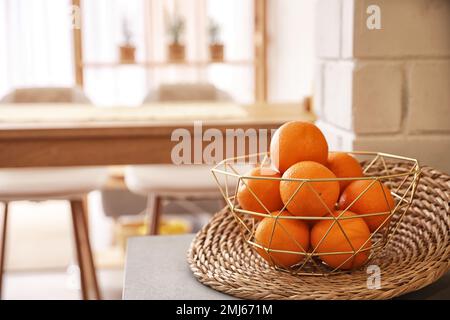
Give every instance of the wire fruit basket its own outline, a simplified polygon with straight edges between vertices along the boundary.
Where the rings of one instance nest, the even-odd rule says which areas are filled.
[[[355,268],[341,268],[347,263],[363,255],[366,257],[364,265],[369,265],[370,261],[377,257],[393,238],[402,220],[407,213],[413,201],[420,177],[420,169],[418,160],[386,153],[366,152],[356,152],[349,153],[359,160],[363,169],[364,177],[325,179],[300,179],[277,177],[262,177],[245,175],[251,162],[263,168],[270,167],[269,153],[262,153],[226,159],[220,162],[212,169],[212,173],[234,219],[239,224],[242,235],[246,242],[257,252],[265,254],[270,265],[281,271],[301,275],[328,275],[351,271]],[[310,201],[317,201],[327,208],[328,214],[322,217],[302,215],[304,216],[286,214],[289,203],[302,188],[309,188],[314,191],[314,184],[319,182],[346,181],[355,181],[364,180],[369,181],[368,187],[359,194],[353,203],[362,197],[374,184],[381,183],[389,188],[391,195],[394,200],[394,206],[387,211],[355,215],[346,215],[350,207],[342,208],[338,215],[334,214],[323,202],[319,194],[315,193],[317,197]],[[262,218],[273,219],[272,225],[283,228],[282,220],[298,220],[310,225],[326,220],[330,222],[330,226],[319,241],[318,245],[312,248],[307,248],[296,242],[298,249],[293,250],[281,250],[271,246],[274,233],[273,229],[268,244],[263,244],[257,240],[255,236],[259,222]],[[296,191],[280,210],[275,214],[267,209],[255,193],[249,190],[264,209],[260,212],[245,210],[239,206],[237,195],[240,188],[252,179],[261,180],[277,180],[292,183],[297,185]],[[363,218],[384,217],[384,223],[370,232],[370,236],[358,247],[353,246],[346,231],[342,226],[349,221]],[[319,251],[320,244],[326,239],[335,227],[339,228],[349,245],[345,251]],[[274,257],[278,254],[296,255],[300,257],[299,262],[293,265],[286,265],[275,263]],[[331,266],[325,262],[327,256],[341,257],[342,262],[338,265]],[[287,229],[282,230],[295,242],[295,238]]]

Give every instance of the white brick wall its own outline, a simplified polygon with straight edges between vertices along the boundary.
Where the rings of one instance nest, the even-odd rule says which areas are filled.
[[[350,130],[352,127],[352,86],[353,64],[352,62],[342,61],[337,62],[331,61],[324,64],[322,82],[321,86],[323,91],[322,96],[323,102],[322,100],[323,115],[324,119],[338,127]]]
[[[418,57],[422,56],[433,57],[448,57],[450,53],[450,1],[446,0],[351,0],[355,3],[353,57]],[[381,30],[369,30],[366,26],[367,15],[366,10],[369,5],[378,5],[381,10]]]
[[[388,136],[356,137],[353,141],[353,150],[381,151],[415,158],[418,159],[421,165],[427,164],[450,173],[449,166],[450,135],[446,134],[431,134],[429,135],[412,135]]]
[[[422,163],[431,165],[450,173],[450,0],[319,0],[316,13],[318,40],[317,47],[318,64],[315,80],[314,105],[320,119],[317,124],[324,131],[332,150],[360,150],[383,151],[418,158]],[[381,30],[370,30],[366,27],[367,7],[375,4],[381,8]]]
[[[358,61],[354,70],[353,83],[353,130],[357,133],[378,133],[382,132],[389,133],[400,131],[402,112],[402,97],[403,75],[402,64],[396,62],[392,63],[383,61],[374,63],[370,62]]]
[[[314,96],[312,101],[313,103],[313,108],[317,116],[321,118],[324,116],[323,111],[323,88],[324,90],[323,81],[323,76],[324,76],[323,72],[324,64],[319,60],[315,63],[314,76],[314,85],[313,90]]]
[[[317,113],[319,117],[336,127],[353,131],[357,133],[384,133],[399,132],[401,128],[402,107],[403,99],[403,63],[397,63],[371,62],[338,60],[322,62],[317,72],[322,73],[316,75],[316,97]]]
[[[353,49],[354,39],[353,35],[354,23],[354,19],[355,5],[354,0],[341,0],[341,8],[342,20],[340,28],[341,32],[341,58],[353,58]]]
[[[316,23],[315,30],[315,40],[316,54],[320,57],[340,57],[341,41],[340,36],[341,30],[341,0],[318,0],[316,4],[316,14],[315,19]]]
[[[328,143],[330,151],[344,151],[353,150],[353,146],[355,138],[355,135],[351,132],[346,130],[340,129],[326,122],[326,121],[319,120],[315,123],[321,130],[324,134]]]
[[[441,131],[450,131],[450,60],[445,61],[438,61],[412,62],[408,69],[408,98],[409,102],[408,129],[413,132],[418,131],[428,131],[432,132]]]

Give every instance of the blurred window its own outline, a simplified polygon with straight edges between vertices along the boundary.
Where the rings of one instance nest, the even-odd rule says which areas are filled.
[[[91,100],[98,105],[139,105],[149,90],[156,89],[161,83],[209,82],[231,95],[234,100],[244,103],[254,102],[254,0],[81,0],[82,10],[82,21],[84,89]],[[48,86],[71,86],[75,84],[72,29],[72,0],[0,0],[0,83],[0,96],[15,87]],[[314,58],[313,41],[314,33],[313,22],[315,1],[267,0],[267,41],[268,97],[269,102],[280,102],[298,101],[312,91]],[[167,21],[178,15],[185,19],[185,30],[182,40],[186,47],[186,64],[167,64],[167,46],[169,39],[167,32]],[[225,63],[208,64],[209,58],[208,45],[209,41],[208,28],[210,18],[220,26],[219,39],[225,46]],[[124,31],[126,26],[132,44],[136,46],[136,64],[119,64],[119,46],[125,42]]]
[[[71,0],[0,0],[0,97],[11,89],[17,87],[48,86],[72,86],[74,82],[72,36],[70,13]]]
[[[164,83],[185,83],[208,82],[227,92],[238,102],[250,102],[254,100],[253,73],[253,0],[183,0],[179,1],[169,0],[135,0],[131,1],[121,0],[91,0],[82,2],[83,10],[83,47],[85,66],[84,71],[85,89],[87,93],[96,104],[105,105],[123,104],[132,105],[139,105],[148,91]],[[167,46],[170,40],[167,30],[167,23],[177,16],[182,17],[185,22],[185,28],[181,39],[186,51],[185,63],[175,64],[167,64]],[[208,64],[209,59],[208,42],[208,29],[210,18],[220,26],[219,40],[225,44],[225,63]],[[124,65],[116,64],[119,60],[119,47],[125,40],[124,29],[129,30],[131,42],[136,48],[136,64]]]

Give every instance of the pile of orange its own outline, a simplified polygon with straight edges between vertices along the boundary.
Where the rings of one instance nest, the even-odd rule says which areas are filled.
[[[237,195],[237,199],[241,208],[251,212],[257,223],[255,238],[258,253],[271,264],[286,268],[300,263],[311,252],[316,253],[323,262],[333,269],[352,269],[360,267],[367,261],[372,244],[371,239],[372,234],[384,228],[388,224],[390,213],[394,206],[394,201],[389,188],[376,179],[354,179],[336,181],[336,178],[355,178],[364,177],[363,171],[359,163],[352,155],[341,152],[329,152],[327,141],[319,128],[312,124],[293,120],[281,126],[273,136],[270,147],[271,168],[255,168],[245,175],[252,178],[243,179]],[[316,181],[304,179],[321,179]]]

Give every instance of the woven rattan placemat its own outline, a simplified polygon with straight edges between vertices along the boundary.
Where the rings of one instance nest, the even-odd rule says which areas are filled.
[[[200,282],[214,289],[240,298],[253,299],[387,299],[420,289],[436,281],[450,269],[450,177],[433,169],[425,167],[412,205],[402,221],[391,242],[369,263],[379,265],[381,272],[381,289],[369,289],[367,284],[369,275],[366,268],[349,273],[341,273],[328,276],[299,276],[276,270],[268,266],[245,241],[239,226],[232,214],[225,209],[215,215],[211,221],[195,236],[188,253],[188,261],[193,272]]]

